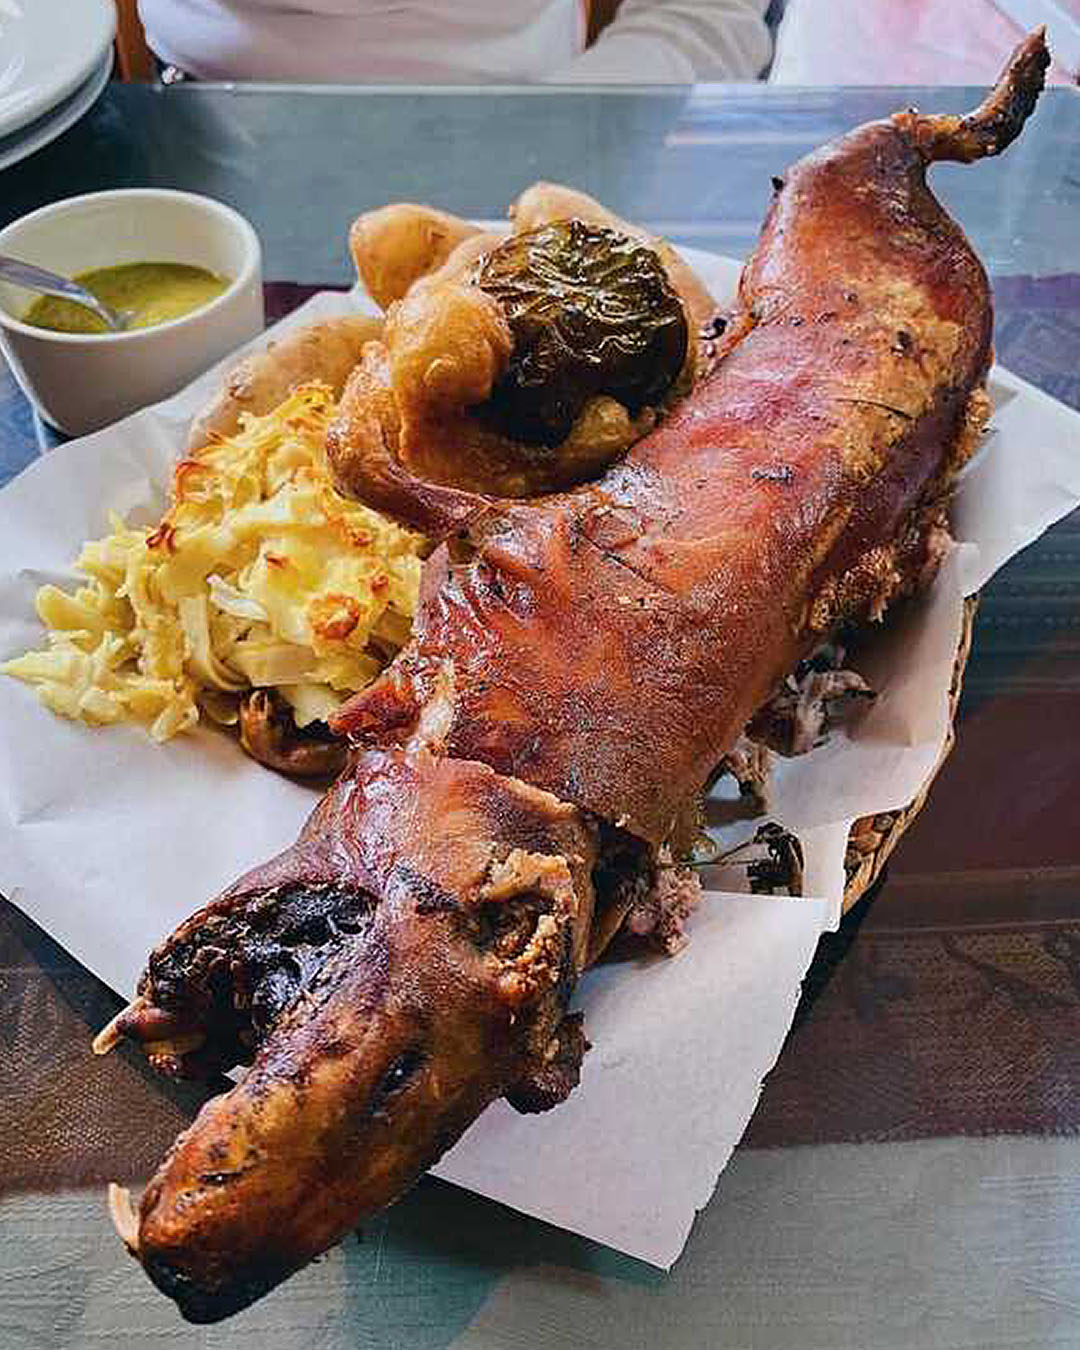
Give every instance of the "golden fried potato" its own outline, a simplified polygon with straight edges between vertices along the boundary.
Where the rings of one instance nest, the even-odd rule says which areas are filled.
[[[222,390],[193,422],[188,439],[188,452],[201,448],[216,436],[230,436],[238,430],[241,412],[262,416],[274,409],[300,384],[317,381],[327,384],[338,398],[353,368],[359,363],[364,343],[381,336],[383,320],[358,313],[297,328],[241,361],[228,376]]]
[[[359,276],[371,296],[382,309],[403,297],[415,281],[439,268],[462,242],[480,233],[478,227],[453,215],[428,207],[409,203],[396,203],[359,216],[350,229],[350,247]]]
[[[391,382],[405,426],[484,403],[510,360],[512,341],[509,325],[498,302],[478,288],[451,281],[439,284],[426,282],[413,288],[407,297],[392,308],[386,322],[385,339],[390,359]]]
[[[414,284],[414,290],[422,286],[438,287],[445,284],[463,281],[482,255],[497,247],[502,241],[502,236],[486,232],[479,232],[460,242],[443,262],[433,271],[418,279]]]
[[[539,181],[524,191],[508,209],[514,233],[522,233],[555,221],[575,218],[591,223],[605,226],[636,237],[641,237],[641,230],[618,216],[586,193],[560,184]]]

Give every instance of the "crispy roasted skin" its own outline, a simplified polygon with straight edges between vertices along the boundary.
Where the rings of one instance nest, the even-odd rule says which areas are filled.
[[[838,623],[873,615],[926,572],[931,539],[990,359],[991,305],[986,276],[963,235],[925,188],[927,163],[997,153],[1016,135],[1038,96],[1048,56],[1040,33],[1023,43],[989,102],[967,119],[900,116],[862,128],[794,167],[778,192],[722,341],[717,368],[683,407],[593,487],[527,504],[498,503],[431,485],[401,501],[412,523],[460,533],[429,560],[414,640],[376,686],[347,705],[338,722],[359,748],[293,849],[241,881],[154,953],[137,1001],[111,1030],[144,1042],[163,1067],[177,1072],[255,1058],[242,1084],[206,1107],[151,1181],[127,1238],[150,1275],[193,1320],[213,1320],[243,1306],[400,1193],[500,1094],[531,1110],[556,1102],[573,1086],[583,1045],[580,1027],[564,1013],[575,978],[597,949],[590,939],[650,878],[652,852],[780,679]]]
[[[575,1084],[582,1045],[577,1025],[564,1019],[565,998],[584,962],[592,917],[597,834],[576,809],[524,784],[506,781],[481,764],[442,759],[418,749],[362,753],[322,803],[294,848],[244,879],[153,956],[145,986],[159,1001],[153,1033],[179,1042],[195,1027],[208,1034],[218,1063],[248,1059],[252,1041],[274,1026],[239,1087],[208,1103],[143,1196],[139,1253],[150,1275],[194,1321],[214,1320],[247,1303],[406,1190],[493,1098],[516,1093],[533,1109],[552,1104]]]
[[[445,548],[430,561],[413,645],[374,687],[358,696],[337,719],[340,729],[379,739],[393,718],[406,727],[449,668],[455,691],[443,753],[491,763],[659,844],[758,706],[807,650],[838,623],[876,611],[920,560],[909,531],[940,497],[935,488],[989,364],[993,309],[986,274],[962,232],[925,185],[926,160],[995,152],[1017,133],[1038,92],[1046,51],[1034,37],[1020,51],[982,116],[940,119],[906,115],[864,127],[794,166],[773,202],[757,249],[745,271],[714,376],[595,486],[561,497],[508,507],[433,488],[413,501],[415,522],[432,529],[463,522],[477,556],[456,566]]]

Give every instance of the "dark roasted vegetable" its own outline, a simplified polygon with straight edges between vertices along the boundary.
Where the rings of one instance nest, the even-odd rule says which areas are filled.
[[[509,370],[496,387],[491,401],[492,413],[503,431],[525,442],[554,446],[564,439],[589,397],[607,393],[635,414],[644,406],[659,403],[675,381],[687,355],[688,327],[682,303],[671,286],[658,254],[640,240],[579,220],[567,220],[513,236],[478,261],[472,280],[502,305],[514,339]]]
[[[344,743],[330,732],[324,723],[317,723],[301,730],[296,724],[288,704],[271,690],[257,689],[242,699],[239,708],[240,741],[245,751],[257,761],[290,777],[305,779],[331,779],[344,767],[346,755]]]

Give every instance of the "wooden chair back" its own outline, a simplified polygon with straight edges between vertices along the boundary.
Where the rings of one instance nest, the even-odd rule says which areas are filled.
[[[136,0],[116,0],[118,24],[116,42],[117,67],[120,78],[125,81],[153,81],[156,76],[156,65],[146,41],[145,33],[137,12]]]

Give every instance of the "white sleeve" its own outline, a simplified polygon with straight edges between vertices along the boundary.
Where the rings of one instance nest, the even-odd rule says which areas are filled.
[[[763,17],[769,0],[623,0],[613,20],[586,51],[545,78],[553,82],[628,83],[664,84],[757,79],[771,55],[771,38]]]

